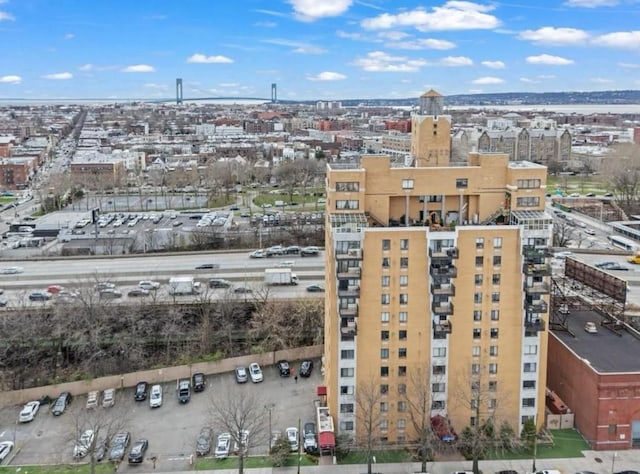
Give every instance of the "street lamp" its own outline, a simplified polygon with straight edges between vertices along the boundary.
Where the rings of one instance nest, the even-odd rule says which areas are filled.
[[[271,403],[264,406],[264,408],[268,411],[268,415],[269,433],[268,432],[269,440],[269,453],[271,452],[272,444],[272,410],[275,406],[275,404]]]
[[[406,196],[405,207],[405,226],[409,227],[409,218],[410,198],[410,194],[414,187],[414,179],[402,179],[402,188],[405,192]]]

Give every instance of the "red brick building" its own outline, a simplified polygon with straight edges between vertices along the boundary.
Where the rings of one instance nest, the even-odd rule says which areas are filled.
[[[4,158],[0,159],[0,186],[4,189],[21,189],[25,188],[38,159],[35,157],[18,157],[16,158]]]
[[[600,316],[594,312],[584,311],[571,314],[568,319],[568,331],[551,330],[548,345],[547,386],[557,393],[575,415],[575,426],[595,450],[620,450],[640,447],[640,340],[626,330],[613,331],[599,325]],[[595,321],[599,331],[595,334],[587,333],[583,328],[587,321]]]

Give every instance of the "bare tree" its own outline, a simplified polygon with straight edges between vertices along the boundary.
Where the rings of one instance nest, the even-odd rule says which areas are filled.
[[[553,228],[553,247],[567,247],[572,240],[574,231],[573,227],[569,225],[566,221],[555,220]]]
[[[266,440],[267,428],[266,412],[264,408],[265,400],[257,393],[252,393],[234,388],[229,390],[222,396],[218,393],[211,397],[209,408],[212,424],[229,433],[233,445],[237,446],[238,464],[238,474],[244,474],[244,460],[250,448],[258,445]]]
[[[356,441],[362,448],[366,458],[367,468],[367,474],[372,474],[372,466],[374,451],[380,437],[380,424],[383,418],[383,413],[381,409],[381,404],[383,397],[379,384],[375,383],[375,378],[371,375],[365,382],[358,384],[356,392],[356,414],[357,426]]]
[[[303,197],[306,192],[306,188],[320,170],[320,166],[318,161],[313,159],[300,159],[287,162],[279,166],[276,171],[276,175],[286,189],[289,195],[289,202],[293,201],[293,196],[296,188],[303,187]]]
[[[610,188],[616,201],[627,214],[632,214],[637,211],[638,204],[638,200],[640,193],[640,145],[632,144],[619,144],[612,147],[607,156],[607,176]]]

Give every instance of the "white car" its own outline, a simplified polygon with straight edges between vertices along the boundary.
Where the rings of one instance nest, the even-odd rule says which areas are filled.
[[[250,253],[249,256],[251,258],[265,258],[266,256],[266,254],[265,250],[259,249]]]
[[[234,443],[234,451],[235,453],[239,453],[242,448],[242,452],[246,452],[248,448],[249,444],[249,433],[251,433],[247,430],[242,430],[239,434],[238,440]],[[239,439],[239,444],[238,442]]]
[[[98,405],[98,398],[99,392],[97,391],[90,391],[87,395],[87,399],[86,408],[88,409],[92,409],[97,407]]]
[[[0,274],[16,274],[23,273],[23,267],[13,266],[11,267],[7,267],[0,269]]]
[[[14,446],[14,443],[10,441],[3,441],[5,442],[0,442],[0,464],[7,457],[12,450]]]
[[[583,230],[585,231],[584,232],[589,235],[594,235],[596,234],[595,230],[594,230],[591,228],[587,228]]]
[[[143,280],[139,282],[138,287],[145,290],[150,291],[156,290],[160,287],[160,283],[156,281],[148,280]]]
[[[102,406],[105,408],[114,406],[115,402],[115,389],[111,388],[109,389],[105,389],[103,393]]]
[[[219,434],[215,450],[215,455],[214,453],[216,459],[223,459],[229,456],[230,451],[231,437],[230,433],[226,432]]]
[[[263,374],[261,369],[258,363],[254,362],[249,365],[249,372],[251,380],[254,383],[258,383],[263,381]]]
[[[596,324],[593,322],[586,322],[584,328],[584,330],[588,333],[594,334],[598,332],[598,330]]]
[[[286,433],[287,439],[289,443],[291,452],[295,452],[299,450],[299,446],[298,429],[295,427],[290,427],[286,429]]]
[[[161,385],[152,385],[150,393],[150,408],[157,408],[162,406],[162,389]]]
[[[19,422],[24,423],[32,421],[37,413],[39,409],[40,403],[39,401],[31,401],[25,404],[19,415]]]
[[[75,445],[73,454],[74,458],[79,458],[83,457],[87,455],[92,446],[95,434],[93,430],[89,429],[83,432]]]

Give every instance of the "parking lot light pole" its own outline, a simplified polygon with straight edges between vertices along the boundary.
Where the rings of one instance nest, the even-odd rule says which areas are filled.
[[[301,448],[300,443],[298,438],[298,444],[297,457],[298,457],[297,462],[297,474],[300,474],[301,460]],[[299,417],[298,422],[298,434],[297,432],[298,437],[299,439],[300,438],[301,426],[301,420]]]
[[[272,409],[274,408],[275,404],[271,403],[264,406],[264,407],[268,412],[268,418],[269,434],[268,432],[269,440],[269,453],[271,452],[272,444]]]

